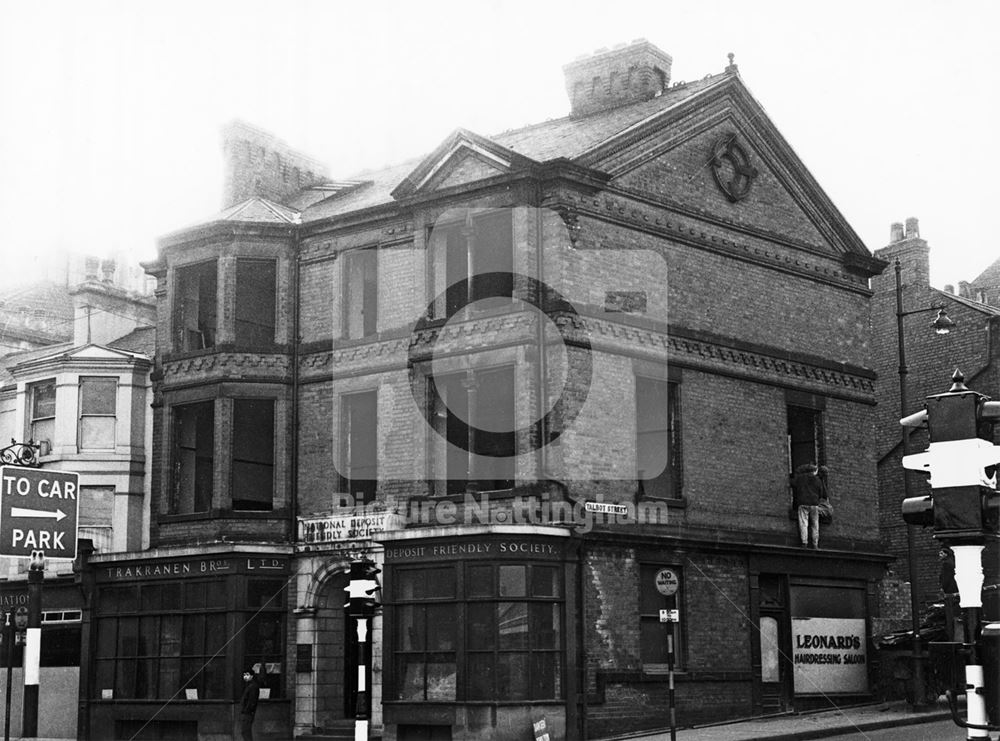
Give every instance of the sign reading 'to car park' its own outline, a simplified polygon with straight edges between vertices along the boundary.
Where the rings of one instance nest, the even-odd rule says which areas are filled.
[[[0,467],[0,555],[30,557],[33,551],[43,551],[46,558],[71,559],[76,558],[79,499],[78,473],[4,465]]]

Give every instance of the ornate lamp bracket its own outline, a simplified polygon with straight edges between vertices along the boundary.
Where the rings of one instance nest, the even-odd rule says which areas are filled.
[[[3,448],[0,448],[0,463],[7,465],[13,465],[29,467],[37,467],[40,465],[38,459],[41,446],[35,443],[31,440],[25,443],[12,440],[11,444]]]

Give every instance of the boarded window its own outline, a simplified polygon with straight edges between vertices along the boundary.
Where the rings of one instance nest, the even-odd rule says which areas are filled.
[[[641,661],[647,670],[656,669],[667,670],[669,661],[668,648],[672,637],[673,642],[675,667],[683,667],[682,634],[680,627],[683,623],[660,623],[660,609],[677,610],[679,619],[682,606],[683,579],[680,569],[676,567],[645,563],[640,565],[639,604]],[[657,575],[662,571],[668,571],[672,574],[676,591],[671,595],[667,596],[659,592]],[[660,583],[669,582],[669,579],[660,579]]]
[[[236,344],[240,346],[260,347],[273,344],[275,339],[276,293],[276,260],[238,259],[236,266],[236,313],[235,334]]]
[[[270,511],[273,507],[274,473],[274,401],[269,399],[236,399],[233,403],[233,439],[231,497],[233,510],[256,511]]]

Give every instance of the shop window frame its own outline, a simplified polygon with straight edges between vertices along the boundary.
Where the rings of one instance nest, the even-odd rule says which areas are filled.
[[[392,623],[390,637],[389,702],[400,703],[528,704],[557,702],[564,699],[566,678],[565,655],[566,637],[565,577],[561,562],[512,561],[497,562],[472,561],[455,564],[423,564],[393,568]],[[424,608],[424,630],[432,625],[427,607],[452,607],[455,641],[453,649],[429,648],[426,640],[421,648],[406,650],[401,630],[406,608]],[[429,685],[425,666],[420,697],[404,694],[404,686],[408,678],[401,669],[406,657],[454,655],[454,697],[432,697],[428,691]],[[406,574],[437,571],[450,570],[455,588],[451,594],[423,597],[401,595]],[[524,619],[524,630],[510,631],[523,636],[523,645],[505,644],[499,620],[495,619],[486,629],[490,636],[490,645],[476,646],[474,617],[488,614],[497,618],[503,614]],[[524,593],[503,593],[503,569],[523,569]],[[501,668],[507,656],[524,655],[525,676],[510,672],[507,690],[503,688]],[[547,613],[555,624],[551,644],[541,646],[536,632],[532,632],[532,621],[543,624]],[[547,595],[534,590],[536,575],[550,570],[553,586]],[[485,673],[490,677],[489,686],[475,687]],[[525,696],[514,696],[513,684],[525,688]],[[551,679],[543,677],[546,667],[551,667]],[[501,605],[523,605],[523,611],[513,608]],[[486,570],[474,575],[474,569]],[[545,664],[538,660],[547,657]]]
[[[184,582],[162,581],[123,585],[108,585],[103,589],[94,617],[95,642],[93,699],[151,701],[176,699],[214,701],[227,700],[226,646],[229,629],[226,578],[184,580]],[[105,689],[113,690],[110,698],[103,695]]]

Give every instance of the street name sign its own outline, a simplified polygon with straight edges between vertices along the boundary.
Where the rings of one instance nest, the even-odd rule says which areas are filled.
[[[0,556],[30,557],[33,551],[43,551],[46,558],[76,559],[79,500],[78,473],[6,465],[0,467]]]

